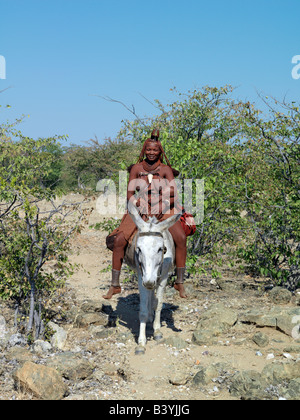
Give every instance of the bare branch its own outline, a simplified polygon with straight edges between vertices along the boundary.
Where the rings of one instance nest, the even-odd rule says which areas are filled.
[[[94,94],[94,95],[91,96],[95,96],[105,100],[109,102],[121,104],[125,109],[135,116],[136,119],[145,127],[147,127],[143,121],[136,113],[134,105],[132,105],[132,108],[129,107],[125,104],[122,101],[111,98],[108,96],[104,97],[104,96]]]

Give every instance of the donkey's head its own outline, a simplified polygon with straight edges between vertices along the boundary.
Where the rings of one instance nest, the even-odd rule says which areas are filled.
[[[143,286],[150,290],[155,289],[157,281],[160,277],[166,248],[164,242],[163,232],[169,228],[180,218],[180,214],[176,214],[159,223],[155,216],[151,218],[146,223],[139,214],[135,206],[129,201],[128,208],[129,212],[136,225],[138,228],[138,233],[135,254],[136,263],[139,267],[141,271]]]

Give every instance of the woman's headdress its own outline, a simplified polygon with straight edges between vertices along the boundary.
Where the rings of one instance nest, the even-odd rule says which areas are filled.
[[[175,169],[173,169],[165,153],[159,138],[160,133],[158,129],[154,129],[151,134],[151,138],[146,139],[143,146],[137,163],[139,163],[143,161],[145,157],[145,154],[146,148],[149,143],[153,143],[157,144],[160,149],[161,153],[160,160],[163,164],[163,157],[164,157],[168,166],[172,169],[174,176],[178,176],[179,172]]]

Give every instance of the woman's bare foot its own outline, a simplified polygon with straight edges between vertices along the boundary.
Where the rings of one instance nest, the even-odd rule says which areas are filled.
[[[187,298],[187,296],[185,291],[184,284],[180,283],[176,283],[175,282],[174,287],[178,292],[179,290],[180,297],[183,298]]]
[[[113,296],[117,294],[121,293],[121,287],[119,286],[111,286],[109,289],[108,293],[102,297],[105,299],[111,299],[112,297]]]

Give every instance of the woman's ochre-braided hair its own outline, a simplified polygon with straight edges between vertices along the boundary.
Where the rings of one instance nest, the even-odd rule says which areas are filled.
[[[138,159],[137,163],[139,163],[143,161],[145,157],[145,153],[147,145],[151,142],[155,142],[159,147],[161,152],[160,160],[163,164],[163,157],[165,160],[167,165],[172,169],[174,176],[178,176],[180,174],[177,170],[172,168],[171,164],[166,155],[159,139],[159,131],[158,129],[154,129],[151,134],[151,138],[149,138],[145,141]],[[130,173],[130,171],[133,165],[131,165],[128,169]]]

